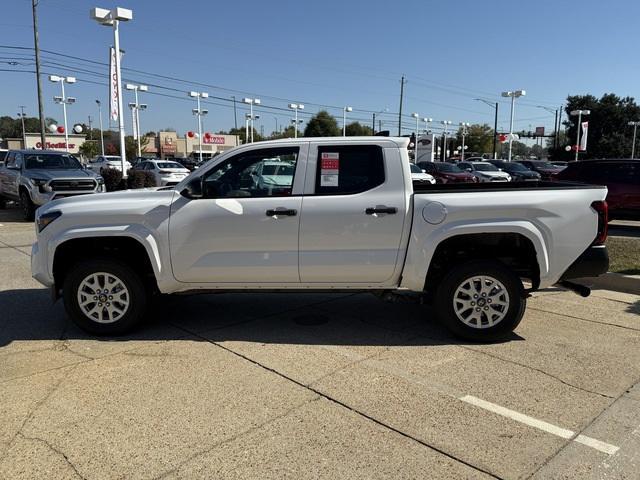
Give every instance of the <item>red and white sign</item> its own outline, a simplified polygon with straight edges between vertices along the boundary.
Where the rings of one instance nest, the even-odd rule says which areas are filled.
[[[48,149],[66,149],[66,147],[65,142],[51,143],[53,142],[45,142],[45,148]],[[41,142],[37,142],[36,144],[36,148],[40,149],[42,148],[42,144]],[[69,144],[68,147],[71,150],[75,148],[75,144]]]
[[[545,127],[543,126],[539,127],[536,127],[535,130],[535,135],[538,136],[544,136],[545,132]]]
[[[335,152],[323,152],[321,155],[320,176],[321,174],[320,182],[320,186],[325,187],[337,187],[339,184],[339,153]]]
[[[223,136],[217,136],[209,134],[209,137],[205,134],[203,137],[203,144],[207,144],[224,145],[225,143],[225,137]]]
[[[110,110],[110,116],[113,121],[118,121],[119,109],[118,99],[120,84],[116,69],[116,53],[114,48],[110,46],[109,80],[109,88]]]
[[[586,151],[587,149],[588,126],[589,121],[586,121],[581,123],[582,129],[582,134],[580,138],[579,150],[582,151]]]

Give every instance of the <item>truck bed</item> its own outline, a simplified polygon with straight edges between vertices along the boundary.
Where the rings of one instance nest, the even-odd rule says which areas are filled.
[[[591,185],[578,182],[562,181],[533,181],[529,182],[497,182],[475,183],[459,183],[437,184],[433,185],[414,182],[413,187],[414,193],[437,193],[460,192],[491,192],[521,190],[548,190],[571,189],[584,189],[605,188],[607,187],[596,185]]]

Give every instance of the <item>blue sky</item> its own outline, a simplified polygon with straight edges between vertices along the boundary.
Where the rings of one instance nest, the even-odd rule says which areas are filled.
[[[498,96],[502,90],[525,89],[528,93],[516,106],[516,130],[544,125],[551,130],[554,117],[537,105],[557,109],[569,94],[614,92],[619,95],[638,96],[639,56],[631,54],[640,34],[636,24],[640,14],[640,2],[615,0],[608,2],[586,0],[521,2],[463,0],[459,1],[325,1],[215,2],[203,0],[184,0],[180,2],[131,0],[120,1],[39,0],[41,49],[106,63],[113,31],[88,19],[92,6],[132,8],[134,20],[121,26],[121,46],[125,53],[122,66],[208,86],[184,83],[143,73],[123,71],[123,78],[151,85],[141,100],[150,106],[141,116],[142,131],[173,127],[182,132],[196,127],[191,110],[195,105],[184,93],[191,89],[207,91],[212,97],[204,130],[215,131],[235,125],[231,97],[256,96],[263,102],[260,122],[267,134],[293,117],[286,109],[288,101],[306,104],[304,119],[324,107],[341,120],[341,106],[349,105],[355,109],[348,117],[370,124],[373,111],[398,112],[400,77],[406,75],[404,114],[415,112],[434,119],[434,126],[443,120],[493,124],[493,109],[473,98],[500,101],[499,130],[508,130],[509,105]],[[97,118],[95,99],[107,100],[107,67],[43,52],[45,72],[78,76],[78,81],[67,92],[78,100],[69,110],[69,123],[86,122],[88,115]],[[30,116],[38,113],[34,74],[0,71],[0,115],[15,115],[21,104]],[[0,24],[0,45],[33,47],[29,0],[4,0]],[[0,70],[32,70],[31,52],[0,48]],[[62,120],[61,108],[51,101],[59,87],[44,81],[45,114]],[[397,132],[397,115],[383,114],[384,127]],[[238,103],[238,125],[243,125],[244,106]],[[407,117],[403,133],[408,133],[414,122]],[[125,113],[126,129],[130,131],[130,115]],[[129,92],[125,92],[125,103],[132,100]],[[20,65],[9,65],[18,57]]]

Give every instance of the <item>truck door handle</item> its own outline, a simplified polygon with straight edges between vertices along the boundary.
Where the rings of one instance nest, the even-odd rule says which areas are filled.
[[[396,214],[397,212],[397,208],[395,207],[389,207],[381,206],[379,207],[372,208],[368,208],[364,211],[367,215],[380,214]]]
[[[266,215],[270,217],[277,216],[296,216],[297,214],[297,210],[293,209],[269,209],[266,211]]]

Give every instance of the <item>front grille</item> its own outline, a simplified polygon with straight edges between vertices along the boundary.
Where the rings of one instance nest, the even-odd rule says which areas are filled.
[[[87,191],[87,192],[95,190],[97,185],[95,180],[89,179],[84,179],[80,180],[54,180],[50,182],[50,186],[54,192],[74,192]]]

